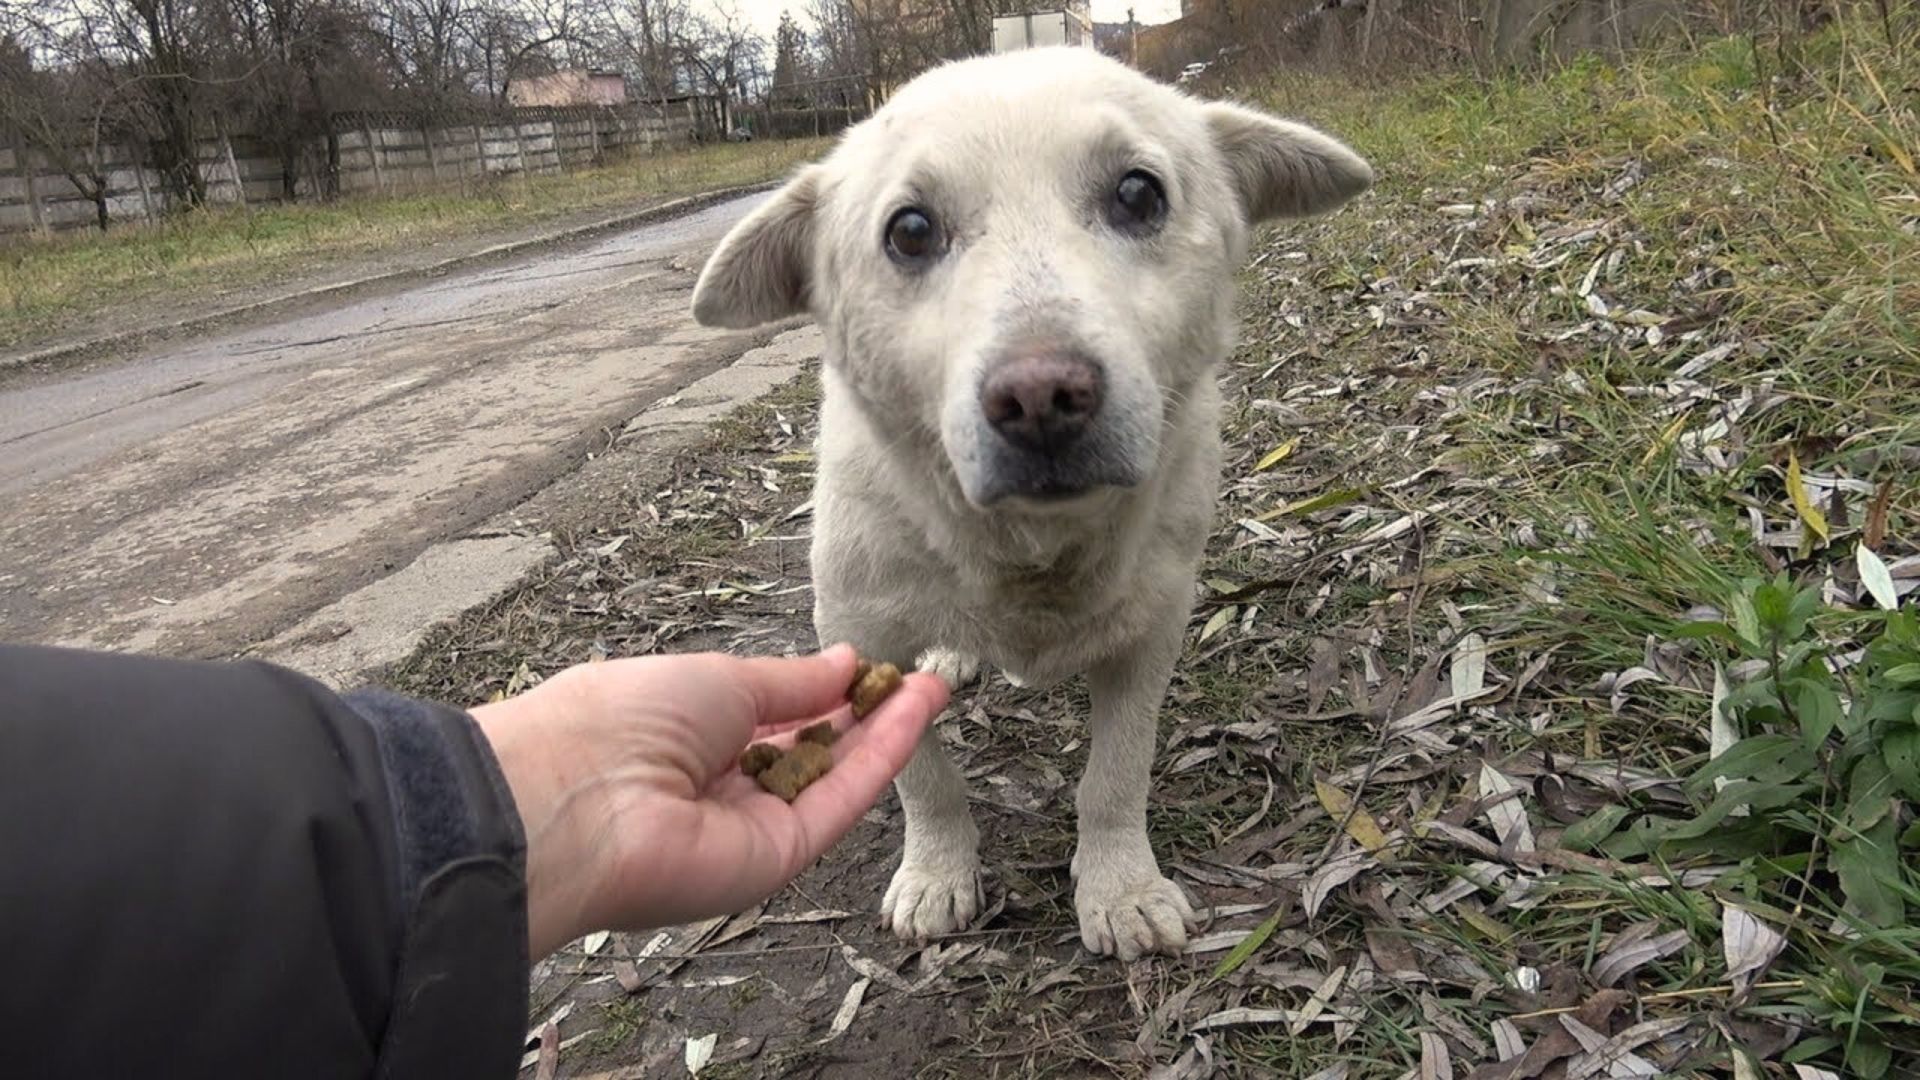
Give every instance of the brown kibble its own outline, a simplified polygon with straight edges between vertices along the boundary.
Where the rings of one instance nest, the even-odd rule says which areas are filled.
[[[855,719],[863,718],[876,708],[902,684],[903,676],[897,667],[889,662],[871,666],[863,660],[856,669],[858,676],[849,693]]]
[[[750,776],[758,777],[781,758],[781,751],[771,744],[761,743],[750,746],[741,757],[740,762],[741,770]]]
[[[789,802],[794,801],[800,792],[832,768],[832,755],[828,748],[814,742],[799,742],[755,778],[763,788]]]
[[[838,737],[830,721],[820,721],[801,730],[796,738],[801,743],[810,743],[825,747],[831,747]]]

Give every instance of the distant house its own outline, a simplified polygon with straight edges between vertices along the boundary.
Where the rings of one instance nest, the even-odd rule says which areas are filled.
[[[509,104],[518,107],[545,106],[577,106],[586,105],[617,106],[625,103],[628,97],[625,74],[615,71],[595,71],[572,69],[545,75],[520,78],[509,84],[507,93]]]

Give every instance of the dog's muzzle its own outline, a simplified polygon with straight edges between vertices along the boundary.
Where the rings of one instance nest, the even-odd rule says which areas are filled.
[[[984,458],[979,501],[986,505],[1014,495],[1044,501],[1069,500],[1104,486],[1131,486],[1139,481],[1136,470],[1124,459],[1102,419],[1107,400],[1105,371],[1097,361],[1074,349],[1035,347],[1007,355],[991,366],[980,384],[978,397],[981,420],[992,432]]]

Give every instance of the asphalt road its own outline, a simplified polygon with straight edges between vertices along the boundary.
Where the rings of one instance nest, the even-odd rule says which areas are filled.
[[[765,196],[753,195],[604,238],[461,271],[78,370],[0,381],[0,640],[134,649],[207,657],[232,654],[404,563],[428,545],[510,508],[579,463],[640,409],[736,357],[752,339],[697,327],[686,310],[698,267],[723,232]]]

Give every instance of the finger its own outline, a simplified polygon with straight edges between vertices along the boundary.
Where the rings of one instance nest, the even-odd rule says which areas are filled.
[[[915,673],[871,715],[848,734],[845,754],[827,774],[803,791],[791,806],[804,834],[804,865],[811,863],[842,837],[877,800],[912,757],[925,731],[947,702],[950,691],[939,677]]]
[[[809,656],[786,658],[765,657],[735,660],[738,685],[753,698],[755,727],[818,717],[846,702],[857,662],[857,655],[851,646],[840,644]]]
[[[760,724],[755,727],[752,737],[755,742],[765,741],[791,745],[793,734],[822,720],[831,722],[837,732],[843,732],[852,725],[851,706],[843,702],[839,707],[817,716],[809,716]]]

